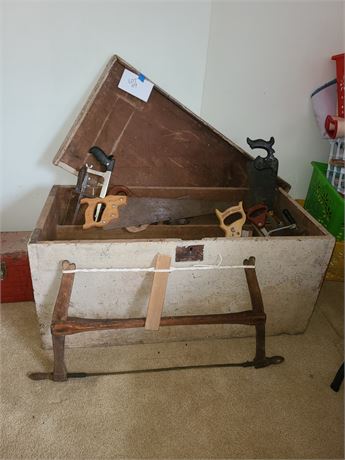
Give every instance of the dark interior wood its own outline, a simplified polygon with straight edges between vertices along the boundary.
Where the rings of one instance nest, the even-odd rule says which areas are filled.
[[[124,229],[115,229],[104,231],[103,229],[95,228],[83,231],[82,226],[57,226],[56,231],[56,240],[109,240],[114,239],[125,240],[129,239],[144,240],[174,238],[188,240],[200,239],[208,237],[222,237],[223,233],[218,225],[202,225],[151,225],[146,230],[136,233],[131,233]]]
[[[326,230],[324,231],[312,221],[307,213],[302,209],[300,207],[291,197],[282,190],[277,194],[276,205],[276,212],[281,218],[283,209],[288,209],[295,220],[300,230],[296,235],[308,236],[327,235]]]
[[[108,65],[78,118],[69,133],[54,160],[54,164],[77,171],[86,163],[93,165],[95,169],[100,169],[99,165],[88,151],[93,145],[97,145],[107,153],[115,156],[116,164],[111,179],[112,184],[147,186],[231,187],[245,187],[247,183],[247,162],[253,158],[235,145],[198,117],[169,96],[155,85],[147,104],[118,88],[118,84],[125,68],[133,71],[138,74],[137,70],[115,56]],[[291,187],[284,180],[278,179],[279,185],[287,190]]]
[[[36,227],[31,235],[30,242],[35,243],[39,241],[52,240],[56,240],[56,230],[59,224],[64,221],[66,213],[66,203],[69,200],[72,193],[72,187],[60,186],[54,185],[51,190],[43,208]]]

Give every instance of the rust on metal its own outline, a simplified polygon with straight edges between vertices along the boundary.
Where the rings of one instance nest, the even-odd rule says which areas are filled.
[[[32,373],[28,376],[33,380],[49,379],[55,381],[65,381],[69,378],[78,378],[91,376],[116,375],[127,373],[158,372],[198,368],[227,367],[239,366],[259,368],[281,363],[285,359],[280,356],[267,357],[265,349],[265,330],[266,316],[260,288],[256,274],[255,268],[245,267],[245,273],[251,300],[252,308],[245,311],[221,314],[174,316],[161,317],[160,326],[204,325],[213,324],[241,324],[255,326],[256,332],[256,352],[253,360],[240,363],[225,363],[164,368],[123,371],[104,373],[68,373],[66,367],[64,359],[65,345],[65,336],[84,332],[115,329],[140,328],[145,327],[146,318],[95,319],[72,317],[68,317],[68,309],[74,281],[74,273],[63,273],[58,294],[54,308],[51,329],[53,341],[54,363],[53,373]],[[76,265],[65,260],[62,265],[63,270],[74,270]],[[243,262],[244,266],[255,266],[255,257],[250,257]]]
[[[204,255],[204,245],[190,245],[188,246],[177,246],[176,248],[175,259],[176,262],[193,261],[203,261]]]

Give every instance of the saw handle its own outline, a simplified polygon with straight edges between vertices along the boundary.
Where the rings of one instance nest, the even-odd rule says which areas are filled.
[[[100,164],[105,167],[106,171],[113,171],[115,164],[115,160],[112,155],[107,156],[104,151],[100,148],[96,146],[94,146],[90,148],[89,153],[91,153]]]
[[[283,209],[282,213],[286,219],[289,224],[291,225],[295,224],[296,226],[296,222],[295,220],[291,214],[288,209]]]
[[[218,218],[220,223],[220,227],[224,232],[226,237],[241,237],[242,228],[246,220],[246,215],[243,209],[243,204],[241,200],[238,205],[229,208],[222,212],[215,208],[215,212]],[[235,221],[228,225],[225,224],[225,220],[231,215],[237,213],[241,214],[241,218]]]
[[[274,145],[275,141],[274,137],[271,137],[269,141],[266,141],[262,139],[257,139],[253,140],[248,137],[246,138],[247,142],[251,149],[263,149],[267,152],[268,156],[272,156],[275,151],[273,148],[273,143]]]
[[[98,197],[94,198],[84,198],[80,201],[82,205],[83,204],[87,204],[87,207],[85,211],[85,222],[82,229],[88,229],[94,227],[103,227],[108,224],[111,220],[116,219],[119,217],[118,207],[127,204],[127,197],[122,195],[109,195],[103,198]],[[95,216],[96,208],[98,204],[105,205],[100,221],[95,220]]]
[[[252,223],[258,227],[261,228],[265,226],[268,211],[268,207],[265,204],[261,203],[262,204],[258,204],[251,207],[247,210],[247,219]]]

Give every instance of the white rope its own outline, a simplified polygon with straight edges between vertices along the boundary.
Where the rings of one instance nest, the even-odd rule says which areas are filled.
[[[255,265],[222,265],[222,255],[217,255],[220,259],[219,263],[214,265],[195,265],[187,267],[171,267],[168,269],[156,269],[155,267],[141,268],[80,268],[64,270],[63,269],[62,273],[77,273],[81,272],[85,273],[104,272],[144,272],[163,273],[167,273],[179,271],[209,270],[217,270],[240,269],[255,269]]]

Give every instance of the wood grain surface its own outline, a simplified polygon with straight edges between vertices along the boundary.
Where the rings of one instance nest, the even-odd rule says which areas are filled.
[[[156,272],[154,275],[152,287],[149,300],[145,325],[145,329],[150,330],[158,330],[159,328],[163,308],[167,285],[168,281],[169,273]],[[155,264],[155,269],[169,269],[171,262],[171,257],[166,255],[158,254]]]

